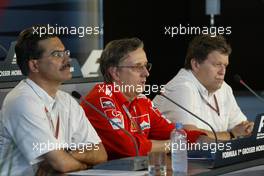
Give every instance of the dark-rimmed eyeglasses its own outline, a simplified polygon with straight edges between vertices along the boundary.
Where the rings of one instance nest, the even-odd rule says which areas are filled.
[[[56,50],[52,52],[51,52],[49,56],[58,57],[59,58],[70,57],[70,50],[61,51],[57,50]]]
[[[117,66],[117,67],[124,68],[130,68],[138,72],[141,72],[145,69],[147,69],[147,71],[150,71],[152,67],[152,64],[151,63],[147,63],[143,65],[126,66],[122,65],[121,66]]]

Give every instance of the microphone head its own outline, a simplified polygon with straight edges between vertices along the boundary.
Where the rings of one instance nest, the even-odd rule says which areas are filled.
[[[75,98],[78,99],[80,99],[82,97],[80,93],[76,91],[72,91],[71,95]]]
[[[241,79],[240,75],[236,74],[235,76],[234,74],[234,79],[235,81],[240,83],[242,79]]]

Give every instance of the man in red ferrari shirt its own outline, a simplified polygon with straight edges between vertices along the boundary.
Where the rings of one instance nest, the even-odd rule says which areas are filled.
[[[174,124],[165,119],[159,111],[146,96],[142,94],[151,66],[147,59],[146,54],[143,48],[143,42],[137,38],[131,38],[111,41],[104,50],[99,60],[100,65],[100,69],[104,78],[104,83],[96,85],[86,97],[86,100],[91,103],[107,116],[120,126],[128,131],[135,139],[138,145],[139,155],[147,155],[148,152],[153,151],[164,151],[166,146],[165,143],[169,141],[171,131],[174,129]],[[115,125],[104,118],[98,113],[86,105],[85,102],[80,103],[84,109],[87,116],[99,135],[106,149],[109,159],[114,159],[132,156],[136,156],[136,151],[132,139]],[[203,133],[196,131],[187,131],[188,142],[195,142],[199,137],[202,138]]]

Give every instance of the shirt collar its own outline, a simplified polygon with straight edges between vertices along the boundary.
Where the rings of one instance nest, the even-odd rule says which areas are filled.
[[[119,103],[123,105],[124,104],[128,106],[130,103],[129,101],[121,91],[118,90],[121,90],[114,87],[116,86],[112,83],[113,84],[106,84],[105,82],[106,92],[111,92],[114,97],[115,95],[116,100],[120,102]]]
[[[43,102],[45,106],[48,110],[49,111],[51,111],[53,109],[56,99],[56,98],[57,97],[53,98],[44,90],[33,81],[31,79],[27,78],[28,79],[24,80],[28,85],[35,93]]]

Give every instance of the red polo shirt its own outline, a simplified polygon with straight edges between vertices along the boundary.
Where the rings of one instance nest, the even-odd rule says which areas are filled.
[[[170,139],[170,133],[175,128],[174,124],[164,118],[160,112],[146,96],[142,94],[137,97],[130,103],[119,90],[112,84],[106,84],[97,84],[86,97],[86,100],[96,106],[97,108],[120,126],[128,131],[136,140],[139,150],[139,155],[146,155],[151,150],[152,144],[151,140],[165,140]],[[114,159],[132,156],[136,156],[136,151],[133,143],[130,137],[121,130],[118,127],[111,123],[83,102],[81,104],[89,120],[96,130],[101,139],[104,146],[105,146],[109,159]],[[202,133],[198,131],[186,131],[188,140],[190,142],[195,142],[196,140]]]

